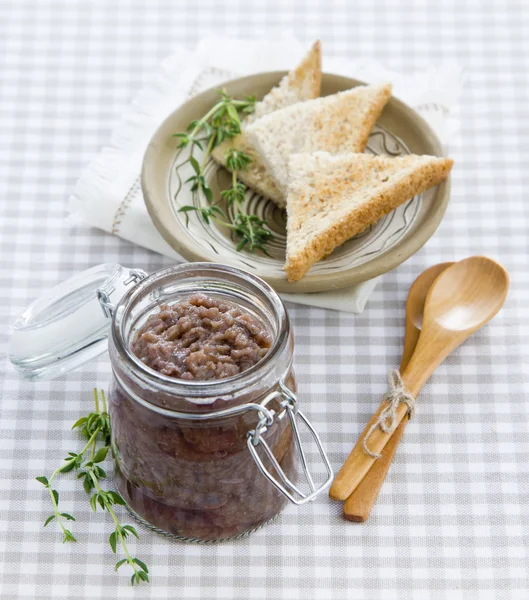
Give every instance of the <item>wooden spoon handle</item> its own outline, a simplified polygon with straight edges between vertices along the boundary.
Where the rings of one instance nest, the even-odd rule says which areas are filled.
[[[347,499],[360,483],[369,470],[377,460],[365,452],[363,448],[363,441],[369,430],[376,421],[382,409],[386,406],[386,402],[384,401],[369,422],[357,441],[353,449],[335,478],[329,492],[330,499],[343,501]],[[378,427],[371,433],[367,444],[369,449],[375,453],[380,453],[392,435],[391,433],[386,433]],[[399,424],[407,413],[407,407],[401,403],[396,410],[396,424]]]
[[[345,502],[344,507],[344,515],[345,519],[356,522],[364,522],[368,517],[375,503],[393,460],[396,451],[403,434],[409,418],[405,416],[387,443],[383,450],[381,458],[376,461],[357,487]]]
[[[381,458],[376,461],[357,487],[344,503],[344,515],[345,519],[356,522],[364,522],[369,516],[384,482],[409,419],[405,416],[387,443],[383,450]],[[403,353],[400,366],[400,373],[404,372],[413,354],[419,338],[420,331],[411,318],[406,318],[406,324]],[[436,265],[435,272],[443,270],[452,263],[444,263],[440,265]]]

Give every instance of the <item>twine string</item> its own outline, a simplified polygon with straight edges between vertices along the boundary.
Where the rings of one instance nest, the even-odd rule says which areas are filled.
[[[380,413],[377,419],[369,429],[362,442],[363,450],[371,457],[377,459],[381,458],[381,454],[376,453],[370,450],[367,443],[371,435],[378,426],[384,433],[393,433],[397,425],[397,411],[398,407],[401,403],[406,405],[409,418],[412,418],[415,408],[415,399],[412,394],[408,391],[403,382],[400,372],[396,369],[389,372],[388,376],[389,390],[384,396],[383,400],[387,403]]]

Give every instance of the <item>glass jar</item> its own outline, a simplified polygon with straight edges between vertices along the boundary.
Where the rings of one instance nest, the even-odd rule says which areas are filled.
[[[316,433],[297,406],[295,377],[292,369],[293,343],[288,315],[282,302],[273,289],[260,279],[241,270],[220,264],[194,263],[170,267],[146,277],[139,271],[123,269],[97,288],[97,299],[109,324],[109,351],[113,375],[109,398],[116,485],[131,511],[140,521],[159,532],[187,540],[208,541],[229,539],[251,532],[277,515],[289,500],[297,505],[308,502],[331,484],[332,470]],[[264,357],[252,367],[235,376],[220,380],[190,381],[166,376],[145,365],[131,350],[131,342],[149,316],[163,304],[174,304],[198,293],[237,304],[264,324],[273,337],[272,346]],[[326,471],[325,479],[316,486],[309,471],[301,440],[299,423],[303,423],[317,447]],[[44,306],[41,298],[28,309],[18,331],[18,347],[25,346],[33,321],[51,308],[54,320],[61,313],[57,299]],[[50,362],[53,352],[47,352],[45,363],[11,356],[13,361],[28,378],[42,377],[43,372],[57,373],[65,370],[62,364]],[[72,293],[67,281],[60,293],[69,299],[68,320],[74,323],[77,314],[89,315],[72,301]],[[76,353],[61,353],[76,357],[75,367],[81,362],[82,340],[75,340]],[[99,321],[97,340],[101,339],[102,325]],[[94,347],[93,334],[86,349]],[[84,340],[91,327],[84,325]],[[92,299],[83,286],[84,297]],[[305,478],[298,477],[299,466]]]

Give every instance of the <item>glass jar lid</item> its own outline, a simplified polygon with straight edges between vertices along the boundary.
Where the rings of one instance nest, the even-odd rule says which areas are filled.
[[[110,329],[113,306],[120,300],[131,285],[144,278],[146,274],[142,271],[123,267],[117,264],[105,263],[86,270],[61,283],[32,302],[18,317],[14,323],[9,352],[9,358],[22,377],[29,380],[49,379],[76,368],[107,350],[107,339]]]

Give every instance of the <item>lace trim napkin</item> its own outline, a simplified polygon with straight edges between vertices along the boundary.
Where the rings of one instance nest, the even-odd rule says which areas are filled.
[[[184,261],[163,239],[152,223],[143,201],[140,182],[141,163],[146,146],[157,127],[175,108],[194,95],[227,79],[261,71],[290,69],[299,62],[307,49],[289,34],[283,34],[276,39],[251,41],[212,36],[200,41],[194,53],[180,46],[164,60],[148,85],[138,93],[114,130],[110,142],[88,166],[80,178],[70,199],[71,222],[93,226],[145,247],[173,258],[179,262]],[[351,76],[367,82],[392,81],[394,95],[415,108],[431,125],[445,144],[458,131],[458,121],[453,110],[459,98],[462,81],[461,69],[446,65],[410,76],[388,71],[377,62],[361,60],[327,59],[323,48],[323,69],[327,72]],[[314,294],[283,294],[284,299],[298,303],[350,312],[361,312],[377,282],[373,280],[344,290]]]

